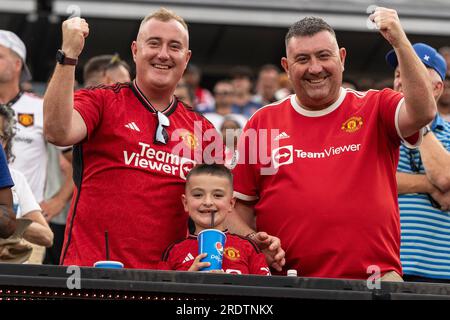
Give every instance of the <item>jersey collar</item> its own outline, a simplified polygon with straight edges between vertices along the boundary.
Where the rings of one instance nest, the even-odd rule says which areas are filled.
[[[320,117],[328,114],[332,112],[338,108],[343,101],[345,97],[347,92],[344,88],[340,88],[340,91],[338,99],[332,104],[326,108],[321,110],[316,111],[308,110],[306,109],[297,102],[296,96],[297,95],[293,94],[290,99],[291,100],[291,104],[295,111],[304,116],[309,117]]]
[[[136,83],[136,80],[133,80],[131,87],[133,92],[138,99],[146,109],[153,113],[157,113],[158,111],[151,103],[143,93]],[[166,108],[162,111],[161,111],[164,115],[168,116],[174,112],[177,106],[178,102],[178,101],[175,95],[172,100]]]
[[[12,107],[20,98],[22,96],[24,92],[23,91],[19,91],[19,92],[15,97],[5,104],[0,104],[1,105],[3,105],[7,107],[8,108]]]

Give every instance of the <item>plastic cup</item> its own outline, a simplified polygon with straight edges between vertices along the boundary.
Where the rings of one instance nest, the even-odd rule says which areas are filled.
[[[106,268],[119,269],[124,268],[124,264],[118,261],[104,260],[106,261],[98,261],[94,263],[94,267],[99,268]]]
[[[202,269],[200,271],[218,270],[222,269],[223,254],[226,237],[224,233],[219,230],[215,229],[205,229],[198,234],[198,254],[207,253],[207,256],[200,261],[205,262],[210,262],[210,266]]]

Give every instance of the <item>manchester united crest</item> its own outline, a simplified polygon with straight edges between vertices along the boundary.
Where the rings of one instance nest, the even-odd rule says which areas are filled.
[[[350,118],[342,124],[341,129],[347,132],[351,133],[357,131],[361,128],[363,124],[363,120],[362,117],[358,116],[354,116]]]
[[[18,113],[18,121],[22,126],[27,127],[32,126],[34,123],[34,114],[22,113]]]
[[[198,140],[193,133],[188,131],[185,131],[180,135],[184,143],[193,150],[197,148],[199,144],[198,141]]]
[[[231,260],[234,261],[239,259],[240,258],[240,254],[239,250],[236,249],[232,247],[226,247],[224,251],[226,257]]]

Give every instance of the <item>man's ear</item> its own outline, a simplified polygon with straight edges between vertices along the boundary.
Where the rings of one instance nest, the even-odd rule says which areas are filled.
[[[230,207],[230,211],[235,207],[236,199],[235,197],[232,197],[230,201],[231,206]]]
[[[283,68],[288,76],[289,78],[289,71],[288,73],[289,68],[287,59],[286,57],[282,57],[281,60],[281,64]]]
[[[342,48],[339,49],[339,54],[341,62],[343,72],[345,69],[345,63],[346,53],[346,49],[342,47]]]
[[[137,46],[137,42],[135,41],[133,41],[131,45],[131,50],[134,62],[136,62]]]
[[[182,193],[181,198],[182,202],[185,212],[188,212],[187,199],[185,195],[183,194]]]
[[[433,81],[433,95],[437,101],[439,99],[444,91],[444,83],[441,81]]]

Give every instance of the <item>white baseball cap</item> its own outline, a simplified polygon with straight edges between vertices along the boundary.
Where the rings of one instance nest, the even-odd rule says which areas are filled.
[[[32,77],[30,72],[26,64],[26,49],[25,45],[21,39],[14,33],[10,31],[4,30],[0,30],[0,45],[10,49],[16,53],[22,60],[23,66],[21,73],[21,81],[29,81]]]

